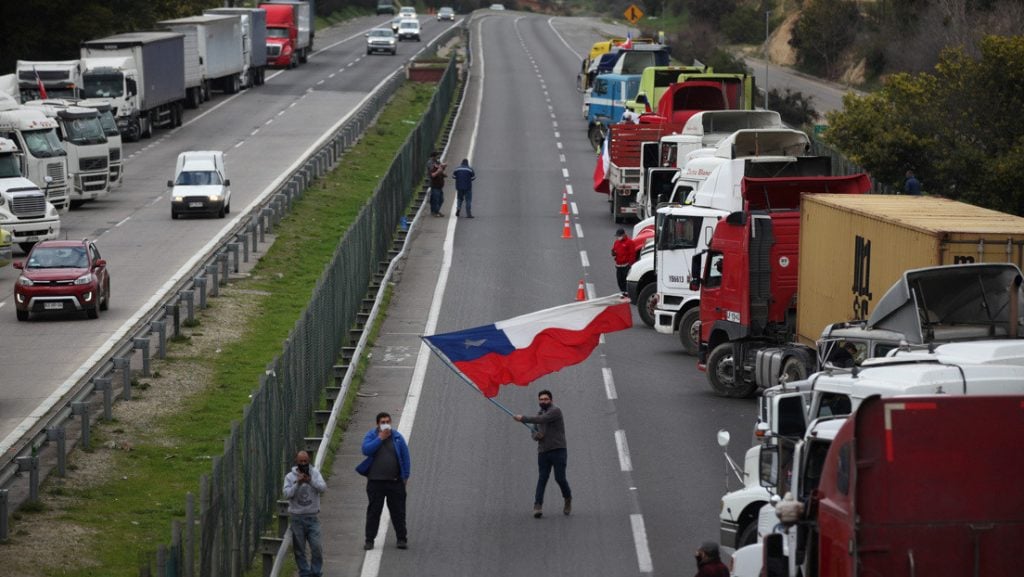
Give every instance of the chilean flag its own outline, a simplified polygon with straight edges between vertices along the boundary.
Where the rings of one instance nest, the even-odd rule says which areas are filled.
[[[37,83],[37,87],[39,94],[40,99],[44,100],[48,99],[45,87],[34,65],[33,67],[33,72]]]
[[[632,326],[632,315],[628,301],[617,295],[551,308],[487,325],[454,332],[422,337],[432,349],[470,381],[488,398],[496,396],[502,384],[513,384],[524,386],[545,375],[579,363],[588,358],[598,343],[601,334],[625,329]]]
[[[633,48],[633,43],[631,35],[631,32],[627,32],[627,40],[620,45],[621,49],[629,50]]]
[[[610,158],[608,148],[609,145],[608,140],[610,137],[610,128],[603,143],[601,153],[598,157],[595,166],[593,174],[593,187],[595,192],[609,193],[609,183],[607,177],[607,172],[610,165]]]

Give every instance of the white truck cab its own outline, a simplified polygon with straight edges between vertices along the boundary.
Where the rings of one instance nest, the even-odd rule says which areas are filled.
[[[47,200],[61,211],[67,211],[70,205],[69,187],[67,178],[69,165],[68,158],[58,136],[58,123],[36,107],[23,107],[12,98],[0,98],[0,137],[9,139],[18,149],[21,154],[20,160],[22,164],[21,174],[44,190]]]
[[[0,228],[10,235],[12,241],[18,244],[26,254],[37,241],[56,239],[60,231],[60,217],[55,207],[48,202],[45,195],[36,184],[21,175],[21,152],[12,140],[0,137]]]
[[[122,137],[114,116],[114,110],[109,100],[96,98],[77,100],[77,106],[96,110],[99,114],[101,124],[107,139],[109,154],[109,184],[110,188],[122,185],[124,173]]]
[[[225,167],[223,151],[188,151],[178,154],[174,178],[166,183],[171,192],[171,219],[177,219],[180,215],[199,214],[213,214],[220,218],[224,218],[231,208],[231,199],[230,182]]]
[[[109,191],[109,150],[107,138],[97,110],[77,106],[74,100],[54,100],[39,100],[27,102],[25,106],[36,107],[58,124],[58,134],[64,149],[67,154],[68,168],[72,183],[71,192],[71,206],[78,206],[85,202],[105,196]]]

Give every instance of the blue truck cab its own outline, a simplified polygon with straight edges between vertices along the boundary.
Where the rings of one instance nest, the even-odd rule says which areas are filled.
[[[608,125],[620,122],[626,109],[626,102],[635,98],[639,88],[641,74],[603,74],[595,78],[591,89],[586,96],[584,104],[584,110],[588,125],[588,137],[596,149],[600,147],[607,129]]]

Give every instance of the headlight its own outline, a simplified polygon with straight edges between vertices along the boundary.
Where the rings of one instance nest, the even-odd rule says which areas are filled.
[[[92,273],[88,273],[76,279],[74,282],[75,285],[84,285],[89,284],[93,281],[93,277]]]
[[[222,200],[222,195],[218,195],[214,194],[216,195],[211,195],[208,197],[210,201],[215,202]]]
[[[34,284],[30,279],[24,276],[20,276],[18,279],[18,284],[22,286],[33,286]]]

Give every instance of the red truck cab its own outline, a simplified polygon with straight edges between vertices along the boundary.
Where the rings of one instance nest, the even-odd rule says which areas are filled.
[[[293,68],[307,61],[308,55],[312,49],[313,25],[313,2],[294,0],[278,0],[259,4],[259,8],[266,11],[267,61],[270,66],[286,68]]]
[[[747,397],[757,389],[753,379],[753,357],[758,349],[790,342],[795,334],[800,232],[800,198],[806,193],[860,194],[870,191],[870,181],[865,174],[847,176],[823,177],[745,178],[741,182],[744,210],[735,212],[718,222],[706,255],[696,255],[694,278],[700,278],[700,342],[698,367],[707,370],[710,383],[715,392],[723,396]],[[703,275],[700,270],[700,256],[704,263]]]

